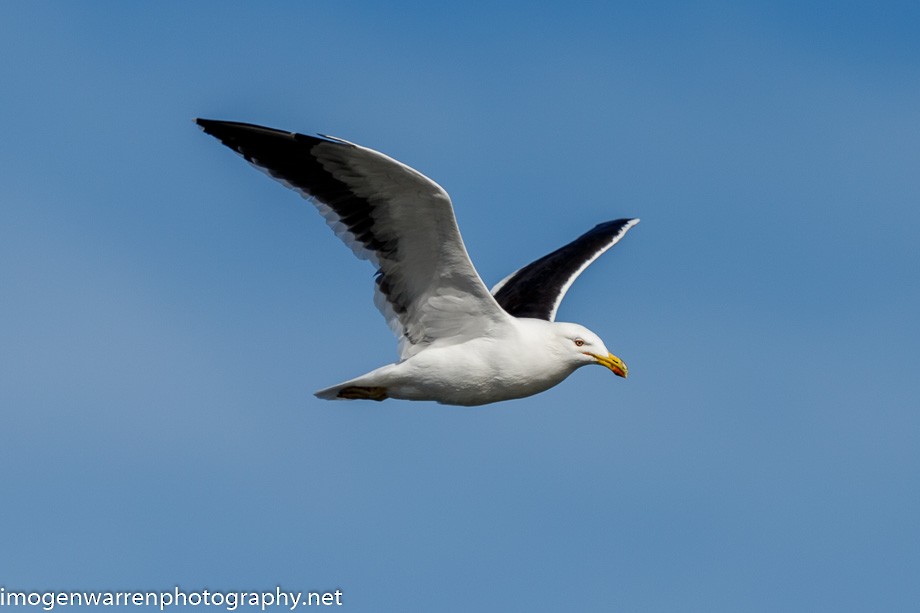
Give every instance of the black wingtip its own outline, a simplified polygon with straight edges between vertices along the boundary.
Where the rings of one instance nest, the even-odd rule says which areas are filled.
[[[639,218],[620,218],[618,219],[602,222],[596,225],[590,232],[609,230],[613,229],[617,229],[624,226],[631,227],[639,223]]]
[[[199,127],[207,133],[211,133],[212,130],[220,125],[230,123],[225,121],[199,118],[195,118],[194,121]]]
[[[248,124],[242,124],[235,122],[200,118],[196,118],[195,122],[205,133],[214,137],[226,143],[228,138],[246,129],[259,128],[258,126],[252,126]]]
[[[302,142],[310,146],[322,141],[350,147],[356,147],[353,143],[339,138],[325,135],[308,135],[242,122],[196,118],[195,123],[206,133],[218,139],[228,146],[234,148],[242,144],[251,144],[257,141],[267,142],[292,141]]]
[[[290,133],[253,124],[241,122],[196,118],[195,122],[205,133],[222,139],[226,136],[246,132],[256,132],[282,134],[290,136]]]

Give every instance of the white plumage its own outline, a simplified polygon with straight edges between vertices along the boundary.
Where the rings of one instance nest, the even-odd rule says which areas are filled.
[[[513,273],[489,292],[472,265],[457,226],[449,196],[438,184],[411,168],[379,152],[332,137],[302,135],[247,124],[199,119],[197,124],[252,163],[314,202],[336,234],[360,257],[371,261],[377,268],[375,302],[399,340],[399,361],[316,393],[325,399],[385,399],[431,400],[446,404],[476,405],[532,395],[556,385],[583,364],[602,364],[625,378],[626,366],[608,351],[601,339],[581,325],[553,322],[561,297],[583,269],[619,240],[638,219],[623,219],[601,224],[564,247]]]

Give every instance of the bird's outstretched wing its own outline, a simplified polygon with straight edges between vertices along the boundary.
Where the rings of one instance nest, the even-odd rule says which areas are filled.
[[[638,223],[640,219],[619,219],[599,224],[570,243],[516,271],[492,287],[492,294],[505,311],[514,316],[535,318],[553,321],[562,299],[574,280],[596,259],[620,240],[631,227]]]
[[[432,344],[454,344],[484,333],[487,328],[508,319],[486,287],[472,265],[458,229],[449,196],[438,184],[411,168],[379,152],[334,137],[302,135],[243,123],[197,119],[198,126],[259,168],[313,202],[337,235],[361,258],[370,260],[377,268],[375,302],[399,340],[400,355],[403,359]]]

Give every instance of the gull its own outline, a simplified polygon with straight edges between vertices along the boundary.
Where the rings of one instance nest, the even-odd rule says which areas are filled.
[[[399,361],[314,393],[319,399],[424,400],[451,405],[475,406],[534,395],[555,386],[580,367],[591,364],[602,365],[624,379],[628,373],[625,363],[609,351],[601,339],[582,325],[554,321],[559,304],[574,280],[597,258],[619,241],[640,220],[625,218],[601,223],[566,245],[510,274],[489,290],[475,270],[460,235],[449,196],[441,186],[414,169],[375,150],[327,135],[307,135],[238,122],[197,119],[196,124],[262,171],[296,191],[313,203],[339,238],[359,257],[375,265],[375,303],[398,340]]]

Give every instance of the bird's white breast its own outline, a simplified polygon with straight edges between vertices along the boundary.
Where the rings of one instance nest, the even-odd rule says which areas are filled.
[[[442,347],[431,347],[400,363],[384,368],[389,372],[383,373],[390,397],[418,400],[432,400],[450,404],[475,405],[529,396],[545,390],[559,383],[578,367],[563,359],[555,348],[549,322],[534,320],[516,320],[515,325],[493,336],[475,338],[463,343]]]

